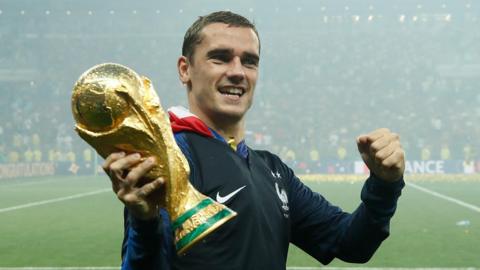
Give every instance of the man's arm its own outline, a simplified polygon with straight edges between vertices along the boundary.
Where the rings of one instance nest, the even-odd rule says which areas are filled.
[[[150,220],[141,220],[129,215],[128,210],[125,209],[124,221],[125,223],[125,233],[122,248],[122,270],[152,269],[165,270],[170,269],[169,263],[171,254],[168,248],[171,243],[171,239],[168,232],[168,215],[165,210],[160,210],[160,216]]]
[[[361,136],[357,140],[358,147],[363,159],[371,171],[371,175],[364,185],[361,196],[362,202],[356,210],[351,214],[344,212],[339,208],[330,204],[327,200],[320,195],[305,187],[289,168],[289,181],[290,203],[292,210],[292,242],[323,263],[327,264],[336,257],[348,262],[367,262],[384,239],[389,236],[389,222],[395,211],[398,198],[404,185],[403,177],[404,165],[404,154],[397,135],[386,129],[379,129],[369,134]]]
[[[361,194],[362,203],[352,214],[347,229],[343,234],[338,253],[336,257],[345,261],[356,262],[367,262],[372,256],[383,240],[389,236],[389,230],[390,220],[394,214],[396,209],[398,199],[405,184],[403,179],[390,183],[378,179],[375,175],[371,175],[364,185]]]
[[[404,185],[403,179],[392,183],[386,183],[371,175],[364,185],[361,196],[362,202],[356,210],[350,214],[333,205],[319,194],[314,192],[293,175],[289,185],[291,194],[289,202],[291,207],[292,227],[290,241],[324,264],[328,264],[334,257],[349,262],[361,263],[368,261],[384,239],[389,236],[389,222],[395,211],[398,198]]]
[[[107,157],[102,167],[108,175],[112,183],[112,188],[118,198],[125,206],[124,222],[125,232],[122,250],[122,269],[169,269],[164,267],[168,256],[165,256],[166,247],[161,239],[167,239],[168,234],[161,231],[168,226],[163,226],[162,220],[169,220],[162,215],[162,211],[159,207],[159,200],[164,183],[162,178],[143,184],[138,183],[154,165],[155,161],[153,157],[148,158],[142,161],[141,156],[137,154],[126,155],[125,153],[113,153]]]
[[[171,229],[170,220],[167,212],[161,208],[154,213],[150,210],[156,206],[156,200],[152,199],[148,194],[154,194],[164,185],[161,179],[156,180],[157,184],[148,184],[154,186],[132,187],[127,187],[128,192],[122,191],[118,189],[121,184],[116,183],[121,181],[122,169],[134,168],[139,161],[135,162],[135,158],[127,160],[124,154],[117,153],[106,159],[103,168],[109,175],[112,182],[113,189],[121,201],[125,203],[124,220],[124,237],[122,247],[122,270],[147,270],[151,269],[160,270],[165,270],[170,269],[170,265],[174,254],[173,237]],[[189,148],[183,133],[176,133],[174,135],[178,145],[187,159],[191,169],[191,175],[193,175],[195,167],[191,161]],[[135,183],[153,166],[143,161],[129,178]],[[130,210],[139,211],[141,212],[133,215]],[[130,196],[129,200],[123,198]]]

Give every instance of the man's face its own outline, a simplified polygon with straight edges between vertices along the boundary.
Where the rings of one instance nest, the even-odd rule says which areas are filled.
[[[230,27],[226,24],[220,23],[215,23],[205,26],[201,33],[201,43],[196,45],[193,58],[191,63],[184,57],[180,57],[178,65],[181,80],[189,86],[188,98],[191,111],[209,124],[232,123],[242,120],[246,112],[251,106],[258,74],[259,54],[259,41],[254,31],[246,27]]]

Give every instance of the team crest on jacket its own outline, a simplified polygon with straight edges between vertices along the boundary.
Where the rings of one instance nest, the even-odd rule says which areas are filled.
[[[283,189],[279,187],[278,182],[275,182],[275,184],[276,192],[279,198],[282,203],[282,208],[284,217],[286,218],[290,217],[289,216],[288,197],[286,191]]]

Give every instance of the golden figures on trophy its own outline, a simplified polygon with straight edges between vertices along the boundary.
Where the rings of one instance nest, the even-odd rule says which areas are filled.
[[[105,158],[113,152],[140,153],[143,158],[154,156],[158,164],[142,180],[147,182],[162,177],[166,180],[165,195],[158,198],[158,206],[166,209],[171,219],[177,253],[181,254],[198,241],[236,215],[236,213],[225,206],[198,192],[189,182],[189,165],[175,141],[167,115],[163,110],[158,97],[149,79],[138,75],[133,70],[119,64],[105,63],[93,67],[86,71],[77,81],[74,87],[72,97],[72,109],[76,124],[75,128],[79,135],[97,151],[99,155]]]

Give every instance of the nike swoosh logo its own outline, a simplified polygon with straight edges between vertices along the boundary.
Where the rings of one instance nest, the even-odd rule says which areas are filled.
[[[247,186],[245,185],[239,188],[227,195],[222,197],[223,196],[220,196],[219,192],[217,192],[216,197],[216,201],[223,204],[224,203],[226,202],[234,196],[244,188]]]

